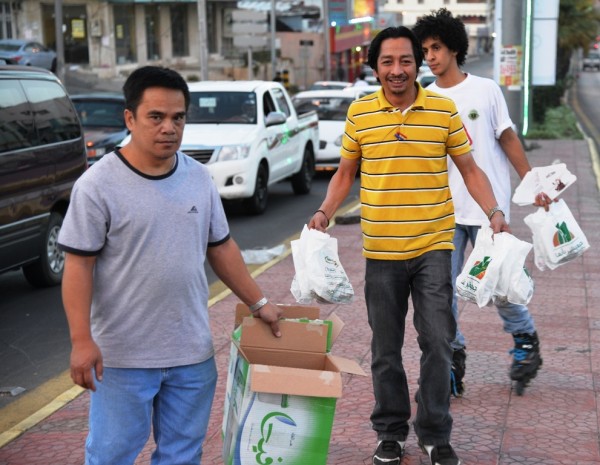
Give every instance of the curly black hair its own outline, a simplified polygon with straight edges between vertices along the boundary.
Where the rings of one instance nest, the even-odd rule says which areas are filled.
[[[412,31],[406,27],[402,26],[396,27],[389,27],[379,32],[369,45],[368,56],[368,64],[373,70],[377,70],[377,62],[380,52],[381,44],[385,39],[407,37],[411,42],[417,69],[421,66],[423,59],[421,44]]]
[[[457,63],[460,67],[465,63],[468,47],[468,35],[464,23],[458,18],[453,17],[452,13],[445,8],[442,8],[430,14],[419,18],[412,30],[421,42],[429,38],[438,39],[443,43],[451,50],[457,53]]]

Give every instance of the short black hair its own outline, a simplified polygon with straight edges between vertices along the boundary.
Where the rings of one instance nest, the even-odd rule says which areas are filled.
[[[423,58],[421,45],[419,41],[411,30],[404,26],[400,26],[396,27],[389,27],[380,31],[372,41],[369,47],[368,54],[368,64],[373,70],[377,71],[377,62],[380,52],[382,42],[387,39],[394,38],[408,38],[411,42],[414,56],[418,70],[422,64]]]
[[[189,89],[185,80],[178,72],[168,68],[156,66],[144,66],[133,71],[128,77],[123,87],[123,91],[125,99],[125,108],[135,113],[141,101],[143,95],[146,89],[154,87],[166,88],[175,90],[179,90],[183,93],[185,101],[185,109],[187,113],[190,101],[190,94]]]
[[[453,17],[452,13],[445,8],[442,8],[418,19],[412,30],[421,42],[429,38],[437,39],[443,43],[452,51],[457,53],[457,62],[458,66],[462,66],[465,62],[468,49],[468,35],[464,23],[458,18]]]

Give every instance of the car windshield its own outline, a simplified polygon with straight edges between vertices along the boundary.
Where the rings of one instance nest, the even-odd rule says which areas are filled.
[[[20,45],[19,44],[1,43],[0,41],[0,51],[8,51],[12,52],[13,51],[17,51],[20,49]]]
[[[315,110],[317,112],[319,120],[340,121],[345,121],[348,109],[354,98],[352,97],[318,97],[314,98],[308,97],[302,97],[298,98],[294,98],[293,102],[297,112],[300,114]]]
[[[249,124],[256,124],[257,120],[257,113],[256,94],[252,92],[201,91],[196,92],[191,92],[191,99],[186,121],[187,123],[198,124],[215,124],[226,123]]]
[[[125,128],[124,115],[124,102],[94,100],[88,101],[77,100],[73,102],[82,124],[85,127],[102,127]]]

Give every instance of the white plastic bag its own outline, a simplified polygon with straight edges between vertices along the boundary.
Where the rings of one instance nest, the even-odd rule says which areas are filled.
[[[314,299],[324,303],[347,303],[352,301],[354,294],[352,286],[340,262],[337,247],[337,240],[315,229],[310,229],[305,225],[299,239],[291,242],[292,253],[295,269],[295,274],[291,287],[291,292],[299,303],[308,304]]]
[[[525,222],[531,230],[534,244],[535,264],[541,270],[548,268],[552,270],[575,259],[584,253],[590,247],[587,239],[563,199],[557,201],[550,204],[548,213],[541,207],[534,213],[524,218]]]
[[[494,236],[494,241],[496,246],[500,246],[506,249],[506,253],[500,271],[500,276],[493,295],[493,300],[494,304],[502,304],[507,302],[524,305],[528,304],[533,295],[534,289],[534,282],[531,276],[525,267],[525,261],[527,256],[532,249],[533,245],[527,242],[523,241],[508,233],[499,233]]]
[[[507,252],[506,247],[501,246],[503,241],[498,238],[494,239],[492,229],[488,226],[483,226],[478,233],[473,249],[456,281],[456,289],[459,297],[477,304],[480,308],[490,304],[500,277],[501,266]]]

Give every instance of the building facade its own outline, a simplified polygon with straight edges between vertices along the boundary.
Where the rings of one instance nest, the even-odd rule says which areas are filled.
[[[61,3],[64,52],[64,61],[67,66],[77,65],[92,70],[101,77],[111,77],[124,74],[141,65],[153,64],[183,69],[198,68],[200,61],[200,41],[198,0],[0,0],[0,38],[24,38],[37,40],[56,50],[56,1]],[[328,70],[332,79],[354,80],[366,59],[368,45],[375,31],[378,3],[374,0],[298,1],[297,0],[276,1],[277,34],[277,68],[288,71],[290,81],[300,88],[306,88],[314,81],[324,79]],[[270,10],[271,0],[232,1],[228,0],[205,0],[206,9],[205,18],[209,64],[209,79],[247,79],[248,73],[243,68],[248,66],[248,50],[236,44],[231,12],[242,7],[259,11]],[[254,78],[265,79],[272,77],[270,45],[263,50],[253,50]],[[326,41],[331,53],[326,57]],[[327,5],[328,11],[322,12],[323,5]],[[353,22],[361,17],[363,22]]]
[[[494,1],[490,0],[394,0],[386,0],[383,6],[383,11],[395,13],[400,24],[411,28],[420,17],[440,8],[447,8],[455,16],[461,18],[465,24],[469,38],[469,55],[492,52],[492,39],[494,19]]]

